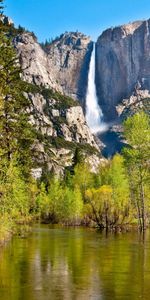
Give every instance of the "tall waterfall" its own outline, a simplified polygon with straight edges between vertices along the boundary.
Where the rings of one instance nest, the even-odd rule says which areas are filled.
[[[96,92],[95,77],[95,43],[93,49],[91,56],[90,65],[89,65],[88,84],[86,98],[86,120],[88,124],[88,125],[93,133],[96,133],[104,130],[104,123],[102,123],[102,112],[98,104],[98,100]]]

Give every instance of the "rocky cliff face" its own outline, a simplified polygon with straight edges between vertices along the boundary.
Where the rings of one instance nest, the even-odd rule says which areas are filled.
[[[19,34],[12,40],[18,54],[20,63],[23,71],[22,78],[31,85],[31,92],[26,94],[31,103],[29,110],[31,115],[30,120],[32,124],[37,128],[38,136],[33,146],[34,156],[34,167],[32,171],[35,178],[40,177],[44,165],[49,171],[54,170],[55,173],[59,174],[63,173],[65,168],[71,167],[74,164],[77,148],[90,164],[93,171],[98,167],[100,160],[99,147],[94,137],[91,133],[86,123],[82,108],[76,99],[82,101],[85,97],[88,67],[93,44],[88,37],[80,33],[66,33],[51,43],[43,47],[39,44],[33,34],[26,32]],[[73,99],[65,95],[73,96]]]
[[[20,64],[22,68],[23,73],[22,74],[23,79],[28,82],[39,86],[44,86],[48,88],[53,88],[61,92],[62,92],[61,86],[57,83],[54,76],[53,75],[53,70],[51,69],[49,61],[47,55],[43,50],[40,45],[31,33],[27,32],[22,33],[24,34],[19,34],[14,38],[13,43],[17,51],[19,58]]]
[[[96,46],[96,84],[99,102],[104,114],[106,121],[113,121],[118,115],[116,107],[122,100],[130,97],[138,87],[142,90],[150,90],[150,20],[146,21],[139,21],[126,25],[106,30],[98,39]],[[74,99],[78,99],[85,109],[85,99],[90,58],[93,47],[93,43],[90,38],[78,32],[72,32],[63,34],[52,42],[42,47],[30,33],[25,32],[14,39],[14,44],[19,54],[20,60],[23,70],[23,79],[34,84],[52,88],[62,93],[70,96]]]
[[[30,99],[31,105],[29,109],[30,113],[30,122],[34,125],[38,132],[37,139],[33,146],[34,156],[34,164],[35,166],[32,171],[34,176],[37,177],[41,175],[43,166],[49,171],[53,170],[56,174],[62,174],[66,168],[71,167],[75,162],[76,150],[78,149],[89,163],[95,156],[95,164],[94,169],[96,170],[100,162],[99,148],[85,121],[83,110],[79,104],[70,98],[62,95],[51,90],[38,88],[34,86],[34,91],[25,95]]]
[[[47,53],[51,68],[53,71],[54,76],[61,87],[64,93],[70,96],[83,102],[85,98],[87,82],[89,62],[90,60],[91,52],[93,48],[93,44],[90,39],[90,38],[78,32],[64,33],[58,40],[57,39],[52,43],[45,49]]]
[[[43,49],[37,40],[33,33],[27,32],[22,28],[16,29],[13,24],[8,18],[4,17],[3,21],[8,27],[8,31],[13,39],[13,44],[18,54],[19,61],[22,69],[22,79],[27,82],[26,91],[25,95],[29,100],[30,104],[28,110],[30,117],[30,121],[36,129],[36,138],[32,146],[33,150],[33,166],[32,173],[35,178],[40,178],[42,174],[52,171],[56,174],[63,174],[66,168],[72,168],[81,158],[88,162],[93,172],[98,168],[101,160],[101,156],[98,144],[87,125],[82,108],[76,99],[82,100],[84,97],[86,86],[85,82],[87,78],[89,60],[93,44],[88,37],[80,33],[66,33]],[[65,95],[73,95],[74,99],[70,97]]]
[[[150,115],[150,91],[148,90],[146,90],[136,89],[134,93],[127,99],[123,99],[121,103],[117,106],[116,107],[117,112],[121,120],[123,120],[132,115],[138,111],[142,109],[143,110]]]
[[[80,100],[83,104],[85,97],[87,83],[88,69],[91,52],[93,47],[93,43],[91,42],[90,38],[78,32],[65,33],[48,45],[42,48],[30,33],[26,33],[17,36],[14,40],[14,44],[19,54],[21,64],[23,68],[23,76],[26,81],[39,85],[43,85],[47,87],[51,87],[61,92],[74,98]]]
[[[90,58],[93,47],[93,43],[90,38],[80,33],[76,32],[67,33],[63,34],[52,42],[41,46],[30,32],[24,32],[14,37],[14,45],[19,55],[20,63],[23,70],[23,79],[37,87],[42,88],[52,89],[62,94],[62,101],[58,101],[57,95],[48,97],[40,91],[35,94],[28,95],[33,103],[32,110],[36,112],[32,121],[36,126],[41,134],[42,138],[46,136],[46,145],[37,143],[37,147],[40,151],[39,158],[42,162],[47,161],[50,169],[57,165],[61,169],[72,164],[76,146],[81,148],[88,145],[97,149],[97,145],[86,124],[82,109],[77,101],[78,99],[84,108],[85,106],[85,99]],[[150,81],[150,20],[147,21],[140,21],[107,30],[99,37],[96,46],[96,84],[99,102],[104,114],[105,120],[111,122],[115,120],[118,116],[122,119],[129,113],[134,111],[134,107],[140,107],[146,96],[145,104],[149,101]],[[66,100],[64,95],[70,95],[74,100]],[[44,149],[50,149],[47,153]],[[141,94],[141,101],[138,100]],[[66,106],[66,101],[70,104]]]
[[[102,35],[98,39],[96,46],[96,60],[97,64],[96,76],[97,90],[100,104],[107,120],[111,121],[116,118],[117,114],[116,109],[116,105],[126,98],[129,98],[137,87],[143,90],[150,90],[150,20],[146,21],[140,21],[118,27],[104,31]]]

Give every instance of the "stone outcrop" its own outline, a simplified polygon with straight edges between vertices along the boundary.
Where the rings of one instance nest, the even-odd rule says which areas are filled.
[[[35,166],[32,170],[33,176],[37,178],[41,176],[42,172],[43,166],[49,171],[53,170],[57,175],[63,174],[65,168],[71,167],[74,163],[75,154],[77,147],[81,151],[86,160],[96,160],[92,168],[92,172],[99,166],[100,160],[100,151],[97,143],[86,123],[83,111],[79,103],[74,101],[68,97],[62,95],[48,90],[47,91],[46,95],[44,95],[41,88],[41,92],[27,93],[24,95],[29,99],[31,104],[29,108],[30,117],[30,121],[35,127],[38,133],[37,138],[33,146],[33,157]]]
[[[96,76],[97,90],[100,104],[104,113],[106,120],[111,121],[117,117],[116,107],[122,100],[130,97],[137,86],[142,90],[150,90],[150,20],[146,21],[140,21],[114,28],[111,28],[103,32],[103,33],[98,39],[96,46],[96,67],[97,65]]]
[[[60,37],[60,38],[55,40],[45,49],[47,53],[49,61],[55,77],[62,88],[63,92],[68,95],[76,99],[80,100],[80,102],[84,102],[86,92],[88,72],[89,63],[92,49],[93,49],[93,44],[90,39],[90,38],[85,35],[78,32],[73,32],[69,33],[67,32]]]
[[[23,71],[22,75],[24,80],[28,82],[37,85],[41,86],[40,85],[44,86],[48,88],[50,87],[62,92],[62,90],[60,86],[56,81],[53,75],[53,70],[51,69],[47,55],[41,47],[40,45],[31,33],[27,32],[24,33],[18,35],[14,38],[13,42],[18,54],[21,66]]]
[[[56,100],[52,98],[46,99],[45,100],[44,96],[38,93],[34,94],[30,93],[25,95],[30,99],[32,104],[30,110],[31,115],[30,120],[33,125],[35,125],[38,130],[44,135],[46,134],[49,137],[63,137],[66,141],[84,144],[88,144],[93,147],[99,150],[99,149],[93,135],[88,127],[84,116],[83,111],[80,105],[75,102],[76,106],[69,106],[65,108],[61,106],[61,102],[59,105],[57,102],[57,109],[56,106]]]
[[[38,85],[42,85],[53,88],[61,92],[74,98],[80,100],[83,104],[85,97],[86,91],[89,62],[93,45],[90,38],[78,32],[65,33],[51,43],[46,46],[41,47],[41,46],[34,37],[31,33],[26,32],[14,38],[14,44],[18,52],[20,60],[23,70],[23,78],[27,81]]]
[[[148,90],[144,90],[138,89],[127,99],[123,99],[121,103],[117,106],[116,107],[117,113],[121,120],[123,120],[127,117],[132,115],[141,109],[147,111],[145,112],[150,114],[150,91]]]

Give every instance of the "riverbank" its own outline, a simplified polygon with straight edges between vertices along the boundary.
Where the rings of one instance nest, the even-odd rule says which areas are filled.
[[[30,231],[31,229],[31,227],[35,220],[35,217],[33,216],[22,217],[22,218],[16,220],[10,219],[8,216],[7,218],[3,216],[3,217],[0,218],[0,246],[2,246],[6,243],[10,241],[13,235],[16,235],[22,237],[26,237]]]
[[[31,231],[34,224],[39,224],[42,226],[54,226],[66,229],[79,228],[92,229],[96,231],[107,233],[107,232],[112,233],[121,233],[136,232],[134,231],[140,232],[140,230],[138,224],[129,224],[119,225],[112,227],[107,228],[103,227],[100,228],[97,224],[92,221],[90,222],[81,221],[75,222],[67,222],[61,223],[63,222],[56,223],[48,222],[48,220],[41,219],[37,218],[34,216],[30,216],[26,217],[23,217],[19,219],[15,220],[10,220],[3,217],[0,222],[0,246],[4,245],[6,243],[11,239],[13,235],[16,235],[21,237],[27,237],[29,232]]]
[[[11,300],[26,299],[31,300],[36,299],[40,300],[55,299],[100,299],[104,300],[120,299],[124,300],[129,299],[140,299],[149,300],[150,288],[149,282],[150,278],[150,233],[149,228],[145,235],[144,244],[142,237],[136,230],[125,234],[121,233],[116,234],[110,233],[106,235],[104,231],[101,233],[93,229],[80,227],[74,228],[36,224],[32,229],[31,233],[25,238],[20,238],[16,235],[0,252],[0,299],[7,300]]]
[[[12,231],[12,226],[11,222],[10,222],[3,217],[1,217],[0,222],[0,246],[4,245],[7,242],[11,239],[12,234],[13,230]]]

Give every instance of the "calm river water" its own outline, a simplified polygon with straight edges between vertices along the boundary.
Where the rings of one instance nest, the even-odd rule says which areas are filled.
[[[43,226],[36,226],[28,237],[23,239],[15,237],[5,247],[0,249],[0,300],[86,300],[90,299],[97,300],[122,300],[126,299],[131,300],[137,299],[150,300],[150,233],[148,230],[144,244],[141,237],[136,232],[120,234],[110,234],[107,236],[93,230],[81,228],[52,228],[45,225]]]

